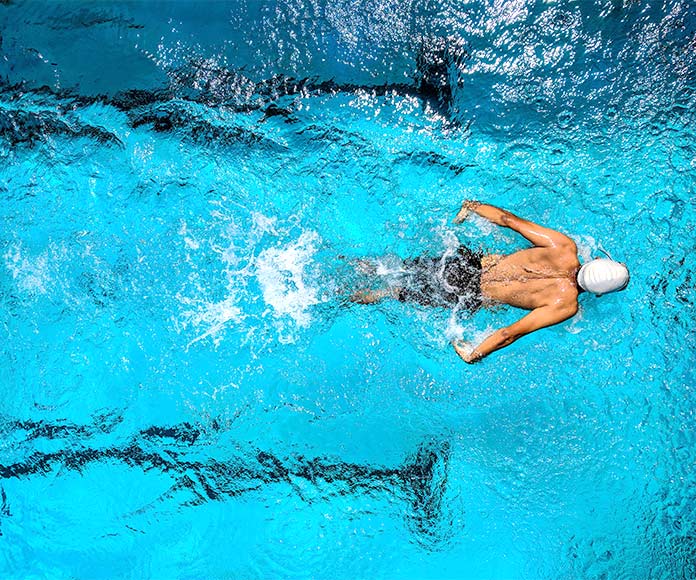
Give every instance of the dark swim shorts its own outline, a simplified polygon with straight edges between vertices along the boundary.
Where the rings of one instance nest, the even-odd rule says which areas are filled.
[[[472,313],[481,307],[483,300],[480,285],[483,253],[475,252],[461,245],[453,255],[439,258],[421,257],[404,261],[405,277],[403,286],[398,297],[400,301],[412,301],[425,306],[437,306],[449,308],[458,304]]]

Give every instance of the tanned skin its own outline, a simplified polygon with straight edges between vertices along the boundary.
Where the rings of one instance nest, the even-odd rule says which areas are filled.
[[[580,268],[576,244],[566,235],[521,218],[507,211],[490,205],[465,200],[453,223],[462,223],[472,212],[500,226],[510,228],[525,237],[534,247],[518,251],[506,256],[485,256],[482,260],[481,291],[484,297],[494,302],[532,311],[513,324],[495,331],[471,351],[459,340],[453,343],[456,352],[467,363],[477,362],[492,352],[504,348],[523,336],[539,329],[557,324],[574,316],[578,309],[578,297],[577,274]]]
[[[454,341],[453,346],[458,355],[467,363],[475,363],[491,353],[509,345],[521,337],[539,329],[557,324],[577,314],[579,290],[576,279],[580,267],[576,244],[566,235],[521,218],[507,211],[494,206],[466,200],[453,221],[458,224],[474,213],[500,226],[510,228],[525,237],[534,247],[518,251],[506,256],[490,255],[482,257],[481,291],[487,302],[494,304],[505,304],[532,311],[512,325],[497,330],[473,349],[462,341]],[[362,291],[353,295],[352,300],[361,303],[373,303],[388,297],[398,298],[400,289],[392,288],[374,291]]]

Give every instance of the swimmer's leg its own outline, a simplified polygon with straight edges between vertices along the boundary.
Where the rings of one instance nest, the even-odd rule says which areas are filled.
[[[390,287],[377,290],[360,290],[351,295],[350,301],[361,304],[371,304],[376,303],[386,298],[390,298],[399,299],[402,290],[398,287]]]
[[[377,271],[377,267],[375,263],[371,260],[365,259],[359,259],[353,263],[356,271],[367,275],[375,275]]]

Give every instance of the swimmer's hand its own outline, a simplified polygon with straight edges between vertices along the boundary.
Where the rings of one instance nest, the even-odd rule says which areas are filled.
[[[454,340],[452,344],[457,354],[468,364],[473,364],[479,361],[482,357],[481,355],[472,344],[461,340]]]
[[[465,200],[462,205],[458,213],[453,220],[453,223],[458,224],[462,223],[469,215],[471,211],[476,209],[480,204],[479,202],[472,200]]]

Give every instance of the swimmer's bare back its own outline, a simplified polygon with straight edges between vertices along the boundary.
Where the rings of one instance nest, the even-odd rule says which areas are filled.
[[[506,256],[485,256],[482,261],[481,290],[484,297],[491,303],[505,304],[532,311],[512,325],[497,330],[472,349],[462,341],[455,341],[453,345],[458,355],[467,363],[477,362],[489,354],[506,346],[523,336],[539,329],[559,323],[575,315],[578,308],[578,291],[576,276],[580,266],[575,243],[566,235],[521,218],[505,210],[490,205],[468,200],[464,202],[453,223],[462,223],[472,212],[500,226],[510,228],[524,237],[535,246]]]
[[[473,212],[493,223],[517,231],[534,246],[505,256],[495,255],[484,256],[481,260],[481,275],[480,288],[485,304],[503,304],[532,311],[513,324],[497,330],[473,348],[464,341],[454,341],[453,346],[458,355],[468,364],[479,361],[492,352],[504,348],[523,336],[539,329],[559,323],[575,315],[578,308],[577,273],[580,267],[575,243],[566,235],[521,218],[507,211],[491,205],[467,200],[462,205],[454,220],[457,224],[462,222]],[[372,304],[387,298],[399,298],[402,289],[397,287],[359,291],[350,296],[353,303]]]

